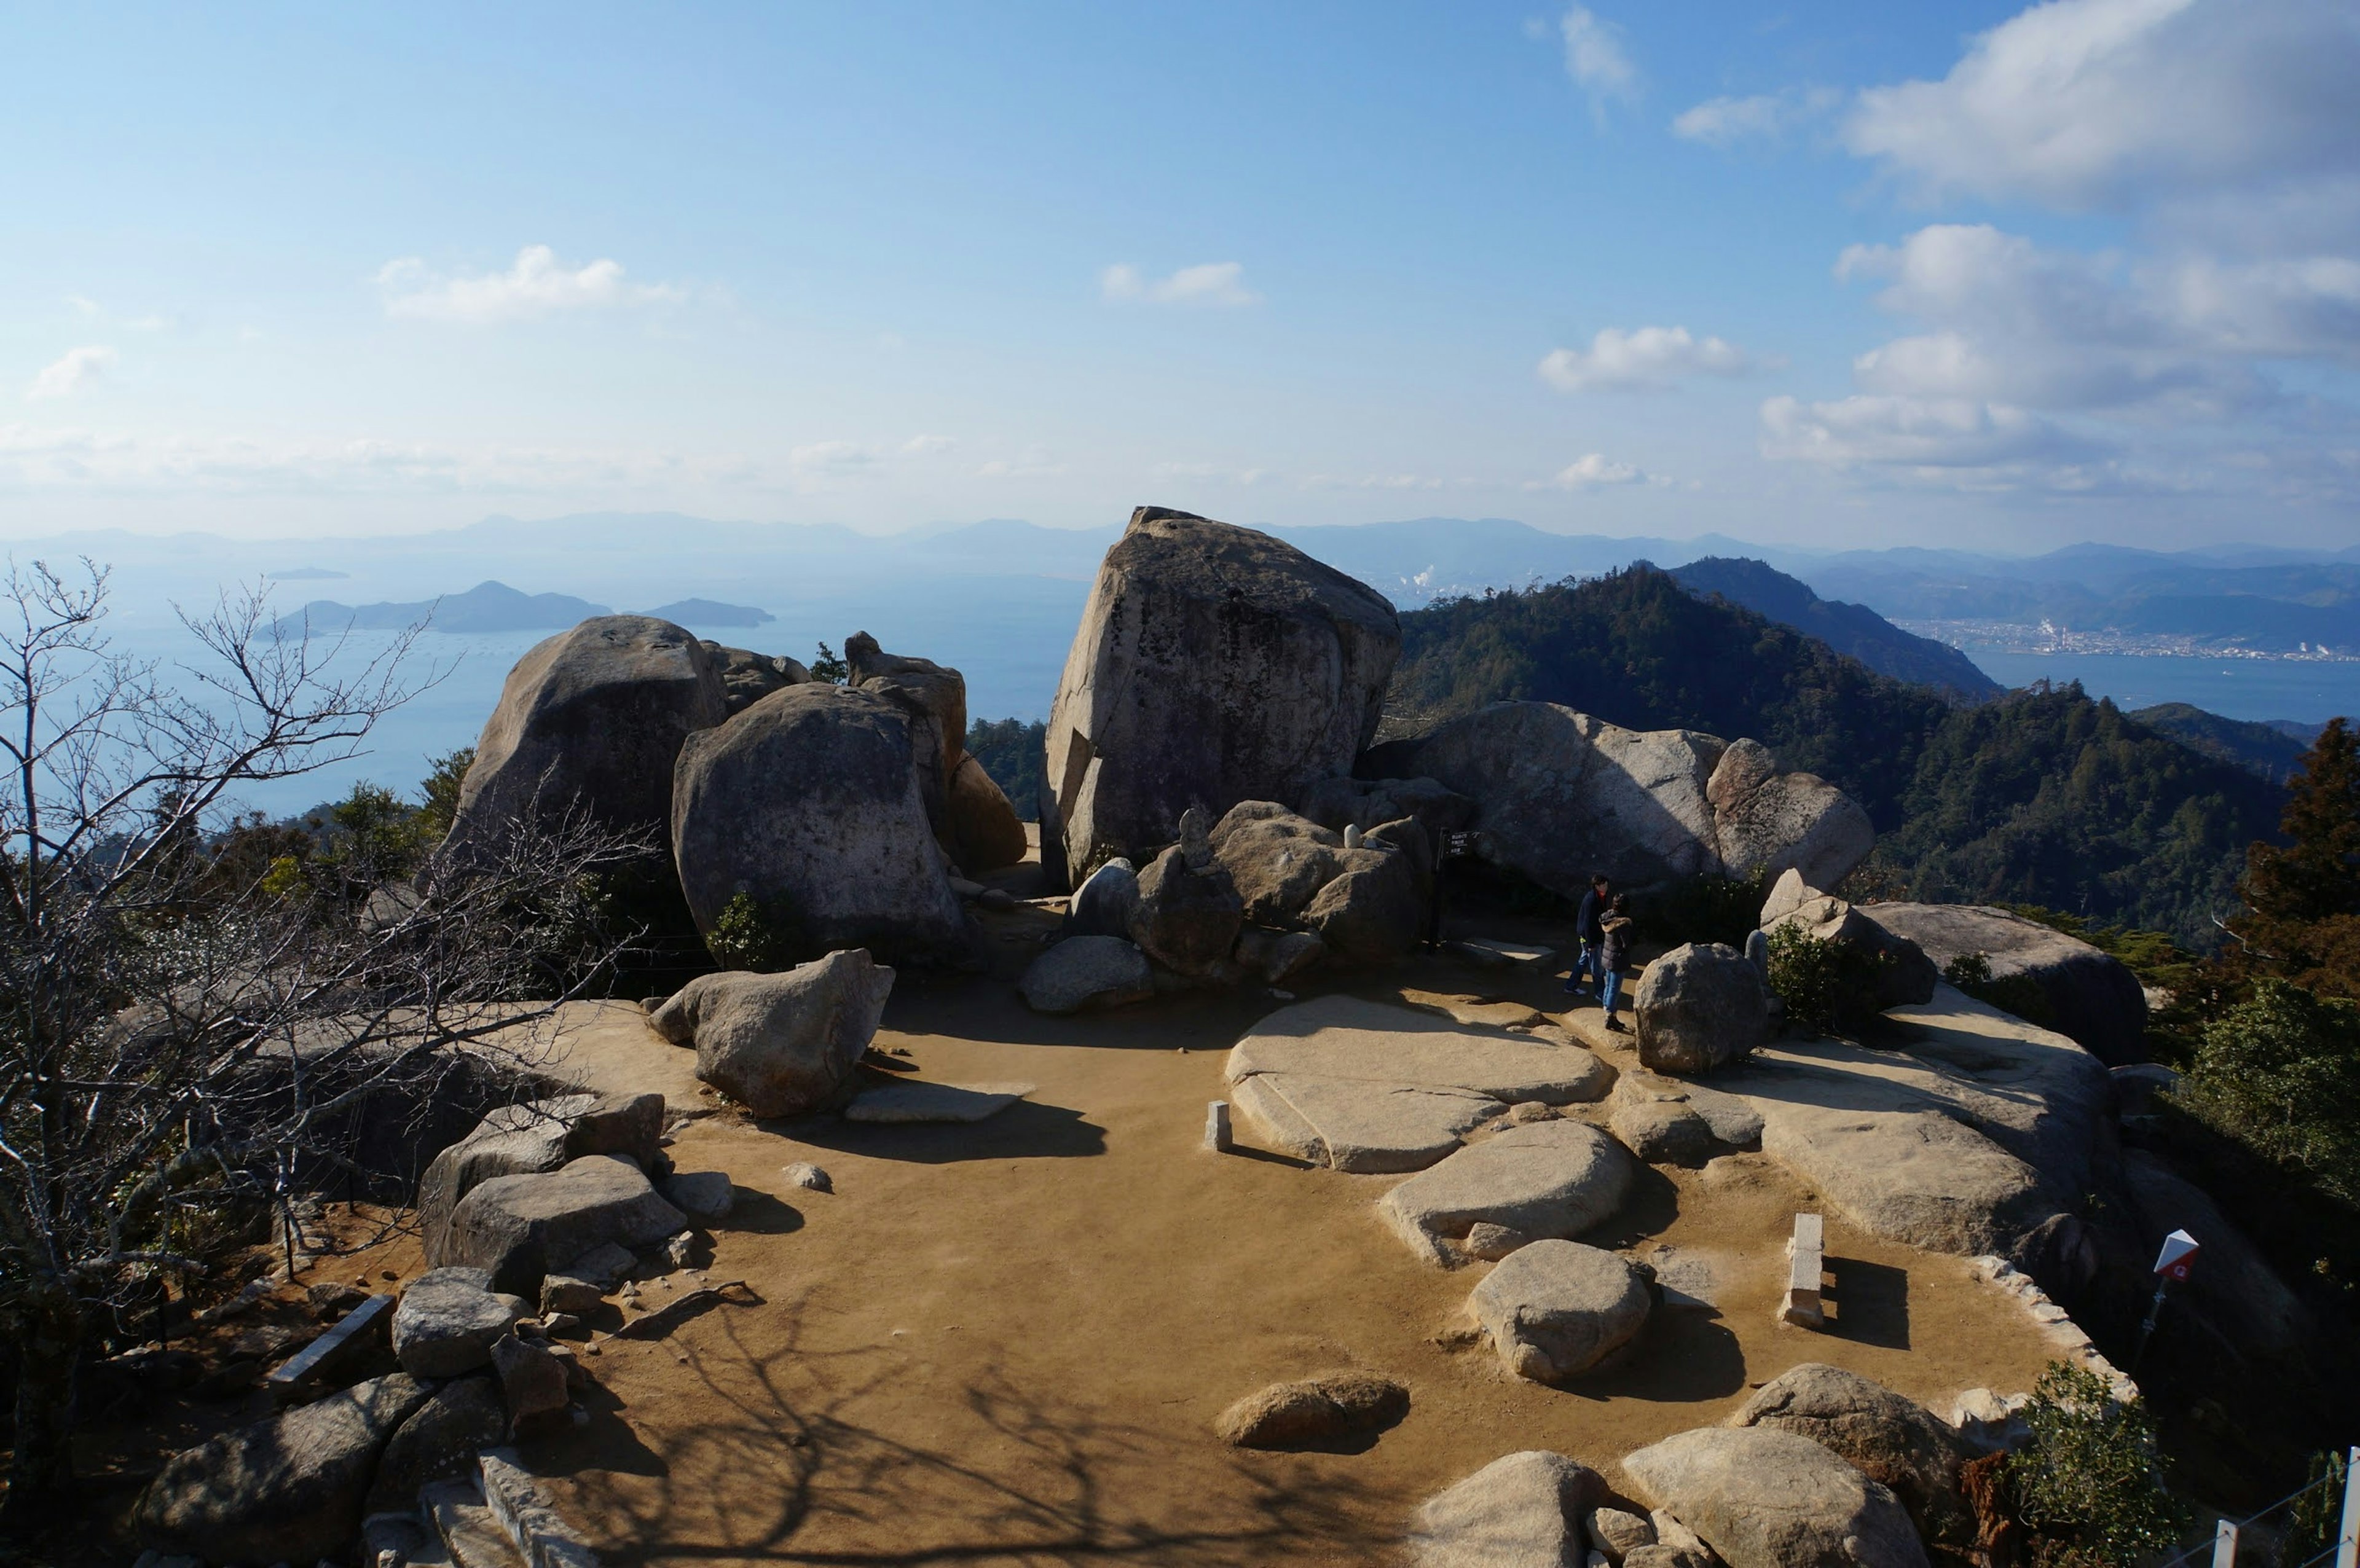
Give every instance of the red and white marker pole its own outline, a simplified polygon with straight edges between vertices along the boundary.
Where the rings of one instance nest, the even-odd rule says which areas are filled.
[[[2148,1315],[2142,1325],[2133,1358],[2132,1371],[2135,1376],[2148,1339],[2157,1325],[2170,1285],[2189,1279],[2194,1260],[2202,1245],[2183,1229],[2175,1229],[2165,1238],[2153,1270],[2159,1281]]]

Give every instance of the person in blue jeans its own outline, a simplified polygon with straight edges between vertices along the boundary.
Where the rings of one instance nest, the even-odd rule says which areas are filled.
[[[1603,978],[1604,1028],[1611,1032],[1628,1032],[1616,1016],[1621,997],[1622,972],[1628,964],[1633,922],[1628,913],[1627,896],[1617,894],[1601,920],[1601,938],[1599,948],[1599,961]]]
[[[1599,945],[1602,940],[1601,919],[1609,898],[1610,880],[1602,874],[1594,874],[1578,907],[1575,927],[1579,953],[1563,988],[1568,994],[1579,994],[1604,983],[1598,964]]]

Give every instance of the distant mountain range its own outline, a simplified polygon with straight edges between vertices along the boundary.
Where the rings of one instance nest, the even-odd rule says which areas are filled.
[[[528,594],[497,581],[486,581],[464,593],[414,602],[382,602],[355,606],[327,600],[311,601],[297,613],[280,618],[279,625],[289,631],[307,623],[314,630],[399,630],[423,624],[431,629],[449,633],[486,633],[567,628],[588,617],[611,614],[609,607],[560,593]],[[693,598],[639,613],[694,628],[756,626],[777,618],[764,609]]]
[[[2153,705],[2132,712],[2131,717],[2176,739],[2191,749],[2217,760],[2233,763],[2274,782],[2284,783],[2299,769],[2299,762],[2324,726],[2289,721],[2250,722],[2229,719],[2184,702]]]

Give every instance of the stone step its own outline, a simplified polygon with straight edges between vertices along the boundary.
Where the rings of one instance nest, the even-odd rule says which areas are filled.
[[[474,1477],[432,1483],[420,1491],[421,1508],[453,1568],[527,1568],[526,1560],[492,1508],[487,1505],[483,1488]]]

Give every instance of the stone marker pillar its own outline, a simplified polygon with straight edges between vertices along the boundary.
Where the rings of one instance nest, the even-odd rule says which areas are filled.
[[[1232,1147],[1232,1134],[1230,1106],[1227,1101],[1218,1099],[1208,1102],[1204,1144],[1208,1150],[1219,1153],[1229,1152]]]

